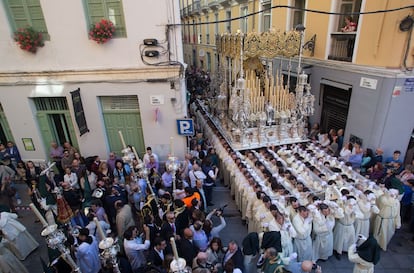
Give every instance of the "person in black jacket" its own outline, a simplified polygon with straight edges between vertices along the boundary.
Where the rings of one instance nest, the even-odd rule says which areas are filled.
[[[183,232],[183,236],[178,242],[178,251],[179,257],[185,259],[186,261],[187,266],[192,266],[193,260],[196,257],[197,253],[197,248],[192,244],[193,233],[190,228],[186,228]]]
[[[243,259],[244,261],[243,255],[236,241],[232,240],[231,240],[228,245],[228,248],[224,256],[222,265],[223,264],[224,265],[230,260],[232,260],[233,261],[235,266],[234,268],[239,268],[243,273],[244,271],[244,266]]]
[[[174,201],[174,206],[175,208],[174,213],[176,218],[175,222],[176,226],[176,234],[183,236],[183,230],[189,226],[189,218],[190,216],[188,211],[184,203],[181,199],[177,199],[175,200]]]
[[[163,265],[165,256],[165,249],[167,245],[166,240],[160,237],[155,237],[154,242],[153,241],[154,247],[150,249],[147,260],[151,265],[159,269],[161,269]]]

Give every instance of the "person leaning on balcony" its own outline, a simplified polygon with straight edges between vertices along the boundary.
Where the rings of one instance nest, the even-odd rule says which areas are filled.
[[[353,18],[351,16],[347,16],[346,18],[345,16],[345,21],[346,25],[340,30],[343,32],[355,32],[357,28],[357,25],[354,21],[353,23]]]

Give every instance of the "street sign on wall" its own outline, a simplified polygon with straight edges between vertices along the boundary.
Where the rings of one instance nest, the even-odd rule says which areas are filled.
[[[178,133],[179,135],[188,136],[194,136],[195,133],[194,128],[194,123],[192,119],[177,119],[177,125]]]

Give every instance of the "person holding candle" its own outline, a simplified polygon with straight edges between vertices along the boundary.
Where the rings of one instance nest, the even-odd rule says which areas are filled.
[[[144,250],[148,250],[150,246],[150,230],[148,226],[144,225],[143,227],[145,235],[145,240],[143,244],[137,237],[138,235],[138,228],[135,226],[129,227],[124,233],[124,247],[125,253],[131,265],[133,272],[138,273],[143,273],[147,272],[146,269],[146,259],[144,255]]]
[[[77,250],[75,253],[78,265],[82,273],[98,273],[101,269],[101,265],[99,253],[98,243],[95,237],[89,234],[89,229],[85,228],[81,228],[77,240]]]

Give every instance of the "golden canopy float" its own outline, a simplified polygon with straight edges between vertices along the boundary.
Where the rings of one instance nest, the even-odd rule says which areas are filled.
[[[308,76],[302,71],[301,64],[304,27],[298,31],[283,32],[272,30],[261,33],[250,33],[244,34],[239,31],[235,34],[224,34],[216,36],[216,47],[220,60],[214,88],[218,94],[202,105],[210,107],[209,111],[211,119],[226,137],[233,149],[239,150],[256,148],[271,145],[287,144],[307,141],[306,132],[307,117],[314,113],[314,97],[311,93],[311,87],[307,82]],[[283,75],[281,68],[274,70],[265,64],[271,63],[274,58],[282,58],[289,62],[287,75]],[[296,73],[297,77],[295,89],[289,91],[292,59],[297,59],[298,64]]]

